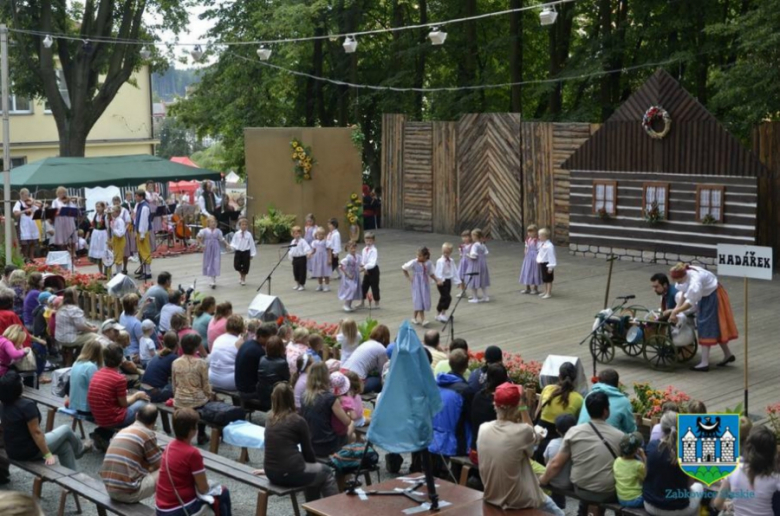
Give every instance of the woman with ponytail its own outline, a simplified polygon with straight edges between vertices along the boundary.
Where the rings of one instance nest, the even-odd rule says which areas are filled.
[[[577,419],[583,404],[583,398],[575,389],[577,370],[573,364],[566,362],[559,367],[559,380],[557,384],[546,386],[542,391],[539,404],[536,411],[535,422],[547,430],[547,434],[539,444],[534,454],[534,459],[544,465],[544,451],[551,440],[557,437],[555,421],[558,416],[565,414],[571,414]]]
[[[678,463],[677,448],[677,412],[669,411],[661,419],[662,436],[660,440],[650,441],[646,450],[646,475],[643,487],[644,508],[652,516],[693,516],[698,514],[703,494],[703,485],[695,482],[683,472]],[[667,493],[674,493],[674,496],[667,496]]]

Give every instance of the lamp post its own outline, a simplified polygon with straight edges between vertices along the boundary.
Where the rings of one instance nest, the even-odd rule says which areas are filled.
[[[9,86],[8,45],[8,28],[3,23],[0,27],[0,58],[2,62],[0,68],[0,77],[2,100],[3,150],[3,194],[5,225],[5,263],[9,265],[12,261],[12,238],[13,224],[12,220],[10,191],[11,187],[10,174],[10,149]]]

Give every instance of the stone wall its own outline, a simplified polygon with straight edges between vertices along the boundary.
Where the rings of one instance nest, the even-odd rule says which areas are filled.
[[[620,261],[628,261],[672,265],[680,262],[699,264],[708,267],[717,265],[715,257],[707,257],[663,252],[610,247],[571,243],[569,246],[569,255],[606,259],[611,255],[615,255]]]

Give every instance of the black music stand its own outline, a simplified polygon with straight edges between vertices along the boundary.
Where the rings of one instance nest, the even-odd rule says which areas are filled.
[[[468,296],[468,292],[471,281],[474,276],[478,276],[480,274],[475,272],[476,273],[467,273],[466,275],[468,278],[466,284],[466,288],[464,292],[467,295],[459,297],[449,315],[446,323],[442,328],[441,333],[445,333],[448,325],[450,329],[450,343],[454,340],[455,336],[454,331],[454,314],[463,298]]]

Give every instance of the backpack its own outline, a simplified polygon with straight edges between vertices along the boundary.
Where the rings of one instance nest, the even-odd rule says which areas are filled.
[[[54,396],[63,397],[69,395],[70,383],[71,367],[54,370],[52,374],[52,392]]]
[[[34,308],[33,315],[33,321],[32,332],[35,337],[41,338],[45,338],[47,334],[47,322],[44,316],[45,308],[42,304]]]
[[[243,409],[223,402],[209,402],[198,411],[203,420],[209,423],[221,426],[225,426],[234,421],[244,420],[246,415]]]
[[[329,463],[338,473],[343,474],[355,473],[361,469],[370,469],[377,465],[379,460],[378,453],[367,443],[353,443],[345,446],[330,456]]]

